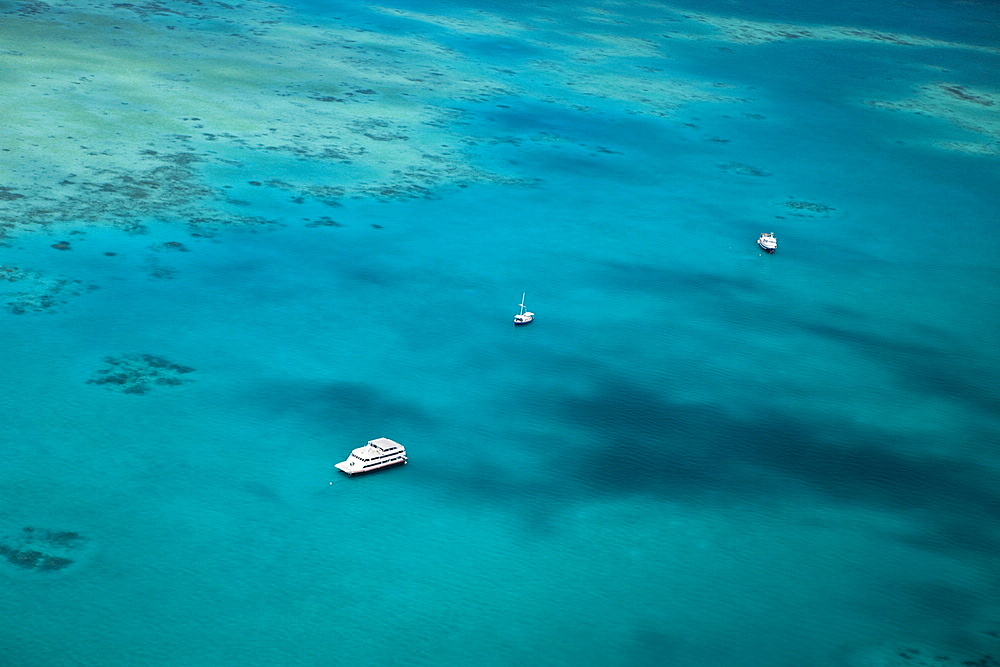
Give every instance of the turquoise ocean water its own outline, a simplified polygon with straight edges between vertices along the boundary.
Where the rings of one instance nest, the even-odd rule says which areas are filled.
[[[992,2],[828,3],[597,3],[403,2],[369,5],[304,2],[0,3],[0,71],[9,107],[0,138],[0,379],[0,607],[0,665],[637,665],[794,667],[1000,664],[1000,346],[997,287],[1000,150],[1000,6]],[[411,464],[376,475],[346,479],[332,465],[379,435],[403,442]],[[529,327],[510,326],[522,291],[537,320]],[[761,231],[775,232],[780,249],[768,257],[754,243]]]

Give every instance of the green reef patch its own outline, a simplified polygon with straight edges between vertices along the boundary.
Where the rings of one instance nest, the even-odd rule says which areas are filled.
[[[143,394],[155,387],[176,386],[192,380],[187,376],[196,369],[171,362],[161,357],[149,354],[136,354],[105,358],[103,367],[97,370],[87,382],[89,384],[101,385],[124,394]]]

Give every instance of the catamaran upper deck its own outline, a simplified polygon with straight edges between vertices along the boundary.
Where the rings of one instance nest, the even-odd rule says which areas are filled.
[[[349,475],[360,474],[407,463],[406,449],[399,443],[387,438],[382,437],[369,441],[365,446],[354,449],[346,460],[335,465],[336,468]]]

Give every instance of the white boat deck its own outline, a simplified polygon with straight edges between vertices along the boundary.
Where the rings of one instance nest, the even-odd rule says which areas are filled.
[[[397,465],[405,464],[408,460],[405,449],[401,444],[385,437],[370,440],[365,446],[354,449],[345,461],[335,464],[336,468],[349,475],[365,473]]]

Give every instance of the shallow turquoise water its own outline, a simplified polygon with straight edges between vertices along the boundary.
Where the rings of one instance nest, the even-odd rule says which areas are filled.
[[[0,265],[33,272],[3,286],[3,324],[0,495],[1,663],[13,665],[884,665],[957,663],[1000,655],[995,554],[1000,543],[996,212],[998,158],[930,143],[997,141],[992,106],[950,107],[926,100],[922,115],[873,107],[866,100],[905,100],[938,81],[996,95],[996,53],[839,40],[752,44],[659,38],[660,57],[631,43],[607,42],[608,61],[576,51],[594,41],[578,32],[657,40],[685,11],[783,23],[849,25],[993,47],[979,26],[996,18],[992,5],[929,5],[914,13],[846,6],[837,15],[771,5],[740,15],[725,7],[601,6],[602,14],[568,6],[393,4],[425,18],[302,3],[279,14],[288,25],[344,25],[390,36],[412,35],[452,49],[451,79],[492,70],[505,91],[450,98],[429,91],[420,104],[446,111],[447,141],[471,176],[428,178],[426,196],[316,194],[309,186],[376,182],[381,167],[358,152],[338,164],[225,138],[185,142],[199,158],[187,179],[219,191],[215,224],[190,227],[184,203],[135,211],[141,233],[97,216],[32,224],[22,199],[2,201],[16,227],[0,252]],[[406,444],[411,465],[358,480],[335,476],[334,462],[378,435]],[[663,109],[632,94],[663,79],[684,81],[741,101],[701,100]],[[411,144],[440,127],[411,122],[408,140],[390,138],[397,125],[364,125],[384,145]],[[497,18],[535,24],[532,32],[476,34],[447,21],[505,27]],[[345,133],[308,109],[293,121],[306,131]],[[523,290],[537,321],[517,330],[509,324]],[[243,19],[236,10],[199,27],[223,35]],[[780,250],[765,257],[753,243],[761,231],[775,231]],[[139,369],[125,383],[94,383],[124,367]],[[309,64],[311,40],[285,50]],[[386,100],[363,101],[375,116]]]

